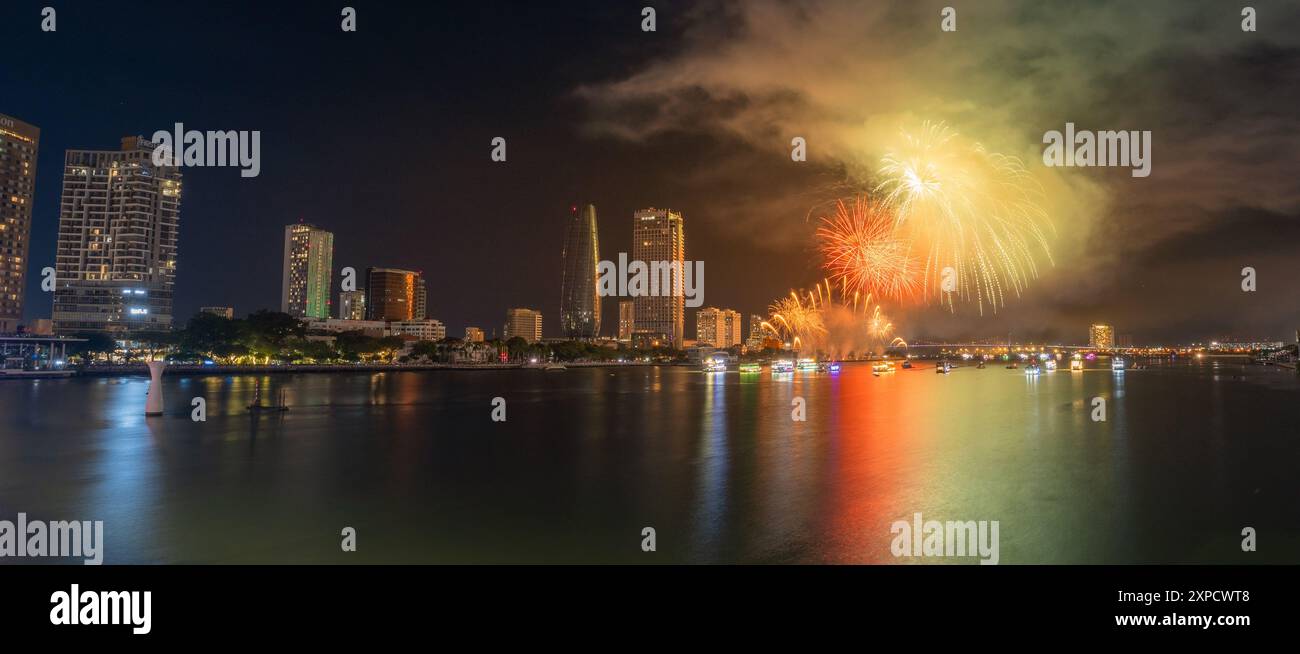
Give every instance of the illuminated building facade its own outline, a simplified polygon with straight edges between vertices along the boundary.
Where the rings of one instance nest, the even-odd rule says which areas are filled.
[[[619,301],[618,341],[631,342],[635,321],[634,319],[635,315],[634,301],[630,300]]]
[[[355,291],[342,291],[339,295],[339,318],[346,320],[364,320],[366,317],[366,311],[365,290],[357,290]]]
[[[471,326],[465,328],[465,341],[471,343],[482,343],[485,339],[485,335],[482,329]]]
[[[425,283],[421,273],[414,271],[400,269],[371,267],[367,269],[367,285],[364,302],[367,320],[402,321],[424,319],[426,312]]]
[[[766,334],[762,324],[765,320],[762,316],[751,314],[749,321],[749,333],[745,343],[747,349],[751,351],[757,351],[762,350]]]
[[[1101,324],[1093,324],[1090,329],[1090,333],[1089,346],[1094,349],[1101,350],[1112,350],[1115,346],[1115,338],[1114,329],[1112,326]]]
[[[16,332],[22,319],[33,205],[33,198],[40,130],[36,127],[0,113],[0,334]]]
[[[215,315],[228,319],[233,319],[234,315],[234,311],[233,307],[208,306],[206,307],[200,307],[199,313]]]
[[[741,344],[741,315],[735,310],[706,307],[696,312],[697,332],[696,344],[724,348],[735,346]]]
[[[171,328],[178,241],[178,229],[183,176],[177,167],[155,165],[152,159],[154,144],[139,136],[123,138],[119,151],[68,150],[65,157],[56,259],[56,287],[52,309],[56,333],[101,332],[123,334],[141,330],[167,330]]]
[[[580,212],[575,209],[566,226],[564,246],[562,254],[563,275],[562,279],[561,326],[563,337],[571,339],[593,339],[600,335],[600,296],[597,290],[597,267],[599,260],[599,249],[595,206],[588,203]]]
[[[540,341],[542,337],[542,315],[540,311],[526,308],[512,308],[507,310],[506,321],[504,328],[504,338],[508,340],[516,336],[523,338],[531,344]]]
[[[284,244],[281,311],[298,318],[313,318],[322,319],[330,317],[329,304],[332,276],[333,234],[311,224],[299,223],[286,226],[284,232]]]
[[[682,348],[684,336],[684,281],[681,275],[685,265],[684,222],[682,214],[673,210],[649,208],[634,212],[632,260],[644,263],[650,271],[655,271],[654,263],[666,263],[673,267],[670,273],[670,289],[660,289],[660,295],[642,295],[634,298],[635,325],[633,335],[639,345]]]

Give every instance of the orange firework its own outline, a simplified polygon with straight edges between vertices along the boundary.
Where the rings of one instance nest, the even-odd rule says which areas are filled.
[[[837,202],[837,213],[832,217],[822,217],[822,226],[816,231],[821,240],[820,250],[824,257],[826,268],[845,293],[860,293],[874,297],[901,300],[914,296],[919,289],[919,263],[913,258],[909,241],[895,235],[896,218],[881,205],[870,201],[866,196],[858,196],[849,208],[843,201]]]

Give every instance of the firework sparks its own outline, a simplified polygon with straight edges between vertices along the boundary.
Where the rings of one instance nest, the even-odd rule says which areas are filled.
[[[874,189],[883,195],[883,203],[894,212],[896,237],[906,238],[927,252],[922,269],[923,286],[927,299],[933,293],[952,308],[952,295],[977,302],[982,314],[986,303],[995,311],[1004,304],[1008,291],[1019,296],[1038,273],[1038,255],[1052,261],[1046,235],[1054,230],[1037,201],[1042,192],[1018,159],[989,152],[979,145],[966,143],[944,125],[926,123],[920,132],[903,132],[904,147],[886,153],[879,171],[884,180]],[[955,277],[949,279],[944,270],[950,268]]]
[[[837,358],[855,354],[879,353],[886,347],[905,346],[905,342],[893,336],[893,325],[870,295],[853,294],[852,299],[841,297],[837,302],[836,293],[828,280],[807,291],[794,291],[769,306],[770,318],[763,326],[795,349]]]
[[[919,289],[919,264],[912,256],[910,242],[895,235],[895,218],[881,206],[860,195],[849,206],[843,201],[837,202],[837,213],[832,217],[822,217],[822,226],[816,231],[821,240],[820,250],[823,255],[826,269],[839,284],[843,293],[866,294],[874,297],[901,300],[914,296]]]

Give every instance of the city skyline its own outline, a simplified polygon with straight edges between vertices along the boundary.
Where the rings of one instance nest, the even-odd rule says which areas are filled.
[[[521,45],[511,56],[490,51],[445,80],[445,91],[467,97],[463,108],[449,107],[403,80],[414,72],[367,45],[403,41],[410,21],[356,33],[357,49],[327,47],[324,35],[276,33],[273,22],[295,20],[299,6],[268,8],[266,26],[254,26],[248,57],[232,63],[202,48],[182,61],[161,61],[155,74],[119,73],[139,89],[123,95],[120,80],[83,78],[70,53],[30,30],[0,29],[32,58],[40,74],[27,78],[0,70],[7,96],[0,112],[42,128],[24,307],[25,322],[53,315],[36,271],[55,264],[62,159],[68,149],[109,149],[122,134],[146,134],[178,122],[213,129],[260,129],[266,162],[258,178],[245,179],[232,169],[188,168],[174,312],[177,324],[205,305],[235,306],[238,313],[276,306],[277,240],[266,228],[283,215],[301,216],[338,234],[335,268],[391,265],[426,271],[434,314],[454,333],[472,324],[496,324],[505,306],[538,306],[548,317],[545,333],[560,334],[554,255],[559,238],[520,238],[519,216],[531,216],[539,234],[561,234],[564,210],[581,200],[616,218],[646,206],[673,206],[691,217],[691,257],[709,263],[709,296],[746,314],[762,311],[772,299],[821,278],[810,245],[809,211],[837,194],[821,192],[845,159],[843,129],[799,103],[781,110],[779,137],[766,144],[750,128],[750,107],[768,97],[759,89],[737,86],[736,130],[721,129],[727,87],[709,71],[750,65],[707,50],[702,37],[735,26],[736,52],[755,52],[779,30],[801,33],[789,12],[774,11],[770,26],[757,27],[755,9],[724,18],[688,14],[683,3],[659,8],[674,20],[707,28],[696,32],[671,29],[647,38],[619,7],[475,8],[452,29],[434,24],[436,49],[443,55],[478,49],[468,35],[487,27]],[[1150,39],[1131,62],[1108,55],[1097,65],[1133,94],[1154,78],[1177,97],[1190,91],[1176,71],[1205,69],[1222,110],[1204,116],[1196,103],[1178,102],[1179,120],[1163,120],[1155,103],[1108,102],[1092,72],[1074,120],[1154,130],[1155,170],[1145,181],[1100,171],[1069,171],[1068,195],[1087,216],[1062,215],[1061,260],[1041,271],[1036,282],[994,315],[979,316],[964,306],[952,315],[936,306],[890,311],[901,333],[918,338],[958,338],[1013,333],[1024,339],[1078,340],[1079,325],[1115,322],[1136,342],[1187,342],[1231,335],[1289,340],[1297,319],[1291,281],[1300,272],[1288,254],[1300,237],[1294,206],[1295,182],[1268,171],[1287,169],[1275,145],[1293,140],[1292,90],[1277,57],[1259,64],[1251,76],[1233,74],[1248,52],[1291,52],[1294,32],[1279,28],[1250,36],[1227,24],[1195,28],[1226,45],[1201,55],[1179,42]],[[837,46],[836,60],[879,54],[882,72],[848,67],[844,79],[897,79],[891,68],[915,71],[902,94],[966,95],[936,43],[905,56],[843,40],[846,32],[911,35],[925,23],[919,7],[846,14],[834,3],[806,18],[805,27],[845,24],[790,64],[797,67]],[[1016,100],[1020,129],[960,115],[944,116],[1033,163],[1043,130],[1061,128],[1060,112]],[[131,8],[85,7],[86,20],[62,26],[59,35],[96,47],[134,21]],[[1207,5],[1190,5],[1126,22],[1105,8],[1082,8],[1077,30],[1106,25],[1119,38],[1181,20]],[[1057,73],[1079,73],[1078,58],[1054,49],[1035,56],[1039,42],[983,38],[970,54],[982,63],[997,59],[988,42],[997,42]],[[208,24],[212,40],[233,19],[209,9],[186,7],[156,18],[162,30]],[[322,151],[360,162],[380,155],[393,164],[385,171],[352,173],[355,183],[338,185]],[[310,117],[293,111],[293,98],[315,96],[345,80],[362,88]],[[305,75],[288,77],[257,67],[260,53],[302,51]],[[1073,25],[1044,29],[1039,15],[1006,16],[1005,4],[993,3],[985,11],[1024,33],[1073,33]],[[693,85],[700,90],[700,120],[684,122],[677,100],[640,115],[649,94],[678,99]],[[823,76],[793,77],[782,87],[815,99],[844,90]],[[808,166],[789,161],[788,137],[803,124],[810,131]],[[608,56],[592,62],[555,45],[585,38]],[[167,80],[206,78],[203,94],[166,94]],[[1226,183],[1218,195],[1177,191],[1210,186],[1188,181],[1211,170]],[[618,218],[601,226],[608,243],[629,243],[631,228]],[[509,140],[510,159],[498,165],[488,158],[490,140],[499,133]],[[698,78],[653,77],[653,61],[665,59]],[[1008,81],[995,65],[979,75],[980,89],[1002,89]],[[1231,143],[1242,155],[1214,162],[1195,153]],[[1040,97],[1052,97],[1055,77],[1026,79]],[[1258,291],[1240,291],[1241,269],[1258,270]],[[365,122],[367,139],[351,139],[338,127]],[[617,302],[604,302],[601,324],[617,325]],[[1296,25],[1294,9],[1277,9],[1269,21]],[[512,71],[496,84],[481,84],[508,61]],[[365,120],[377,106],[390,108],[383,123]],[[258,111],[243,109],[245,92],[260,99]],[[865,121],[884,110],[864,102]],[[413,155],[437,150],[436,165]],[[998,98],[969,94],[978,107]],[[1187,125],[1213,125],[1213,131],[1189,132]],[[230,265],[228,252],[241,252],[242,265]],[[512,107],[545,106],[536,116]]]

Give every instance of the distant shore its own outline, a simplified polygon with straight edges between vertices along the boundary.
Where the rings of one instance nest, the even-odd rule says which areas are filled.
[[[163,375],[221,375],[244,374],[313,373],[381,372],[452,370],[490,370],[529,369],[544,370],[546,364],[503,363],[461,364],[443,363],[411,364],[384,364],[367,363],[363,364],[298,364],[238,365],[168,364]],[[129,375],[150,376],[146,363],[133,364],[105,365],[88,366],[77,371],[78,376],[120,376]],[[568,368],[627,367],[662,365],[673,365],[638,362],[568,362],[560,364]]]

